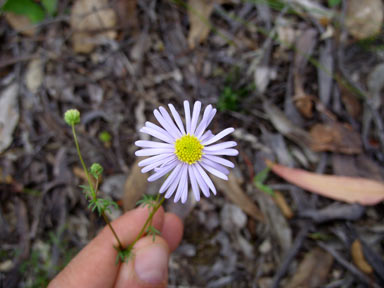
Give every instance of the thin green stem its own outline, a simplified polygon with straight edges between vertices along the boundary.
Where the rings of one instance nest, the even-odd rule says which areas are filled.
[[[90,178],[87,168],[81,154],[80,149],[78,142],[74,124],[72,124],[72,131],[76,147],[78,156],[80,160],[82,167],[86,175],[89,186],[90,187],[93,199],[96,200],[96,194]]]
[[[102,212],[102,216],[104,219],[104,220],[111,230],[114,236],[118,243],[118,247],[120,251],[123,251],[124,249],[124,247],[121,242],[117,234],[111,224],[110,221],[105,213],[106,212]]]
[[[97,201],[97,196],[96,192],[98,184],[98,178],[96,184],[96,188],[94,188],[94,187],[89,174],[81,153],[75,129],[75,125],[72,125],[72,131],[77,151],[77,153],[84,171],[86,175],[90,189],[92,194],[93,200]],[[124,248],[117,234],[111,224],[110,221],[104,211],[102,213],[102,218],[103,216],[104,220],[111,230],[117,242],[118,242],[119,250],[123,252]]]
[[[152,220],[152,219],[157,211],[161,206],[165,199],[163,196],[159,202],[158,202],[160,194],[159,193],[157,199],[158,204],[154,207],[150,213],[148,218],[143,226],[135,240],[130,244],[130,248],[133,248],[137,241],[142,237],[146,230],[148,225]]]

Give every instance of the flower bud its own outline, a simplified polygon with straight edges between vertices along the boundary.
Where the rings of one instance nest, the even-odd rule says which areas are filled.
[[[95,179],[99,178],[99,177],[103,172],[103,167],[98,163],[93,163],[90,168],[90,172]]]
[[[70,109],[65,112],[64,117],[66,123],[71,126],[80,123],[80,112],[76,109]]]

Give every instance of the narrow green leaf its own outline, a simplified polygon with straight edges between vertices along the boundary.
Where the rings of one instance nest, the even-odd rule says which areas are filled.
[[[264,182],[267,178],[269,174],[270,170],[270,169],[271,168],[267,167],[261,171],[255,176],[254,180],[255,184],[260,184],[264,183]]]
[[[258,184],[260,185],[256,185],[257,188],[265,193],[270,195],[273,196],[274,196],[274,192],[272,188],[268,186],[263,184]]]

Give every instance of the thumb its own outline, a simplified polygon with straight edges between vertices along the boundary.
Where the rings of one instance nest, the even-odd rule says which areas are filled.
[[[133,257],[126,263],[121,264],[116,281],[115,286],[116,288],[125,287],[130,287],[134,288],[139,287],[166,287],[168,279],[168,270],[169,248],[165,240],[157,235],[154,242],[152,236],[148,236],[139,240],[136,244],[133,251]]]

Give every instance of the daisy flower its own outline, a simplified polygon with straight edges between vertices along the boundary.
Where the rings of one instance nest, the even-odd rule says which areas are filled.
[[[161,107],[154,110],[154,115],[161,126],[148,122],[145,123],[145,127],[141,128],[140,132],[148,134],[162,141],[163,142],[138,140],[135,145],[144,149],[136,151],[136,156],[151,156],[139,162],[139,166],[143,167],[141,171],[145,173],[152,170],[155,172],[147,179],[150,183],[170,173],[162,185],[160,189],[159,193],[165,193],[166,200],[175,194],[174,201],[185,203],[188,197],[189,183],[191,185],[194,197],[198,202],[200,199],[200,189],[206,198],[210,196],[210,191],[216,195],[216,189],[212,181],[207,172],[227,181],[229,172],[226,167],[233,168],[235,164],[219,156],[237,156],[238,150],[231,148],[237,145],[235,141],[230,141],[214,144],[221,139],[234,131],[234,128],[228,128],[215,135],[209,130],[206,131],[217,111],[209,104],[205,109],[200,122],[201,102],[197,101],[194,103],[192,116],[190,112],[190,106],[188,101],[184,101],[185,119],[185,127],[179,114],[172,104],[168,104],[173,120],[165,108]]]

